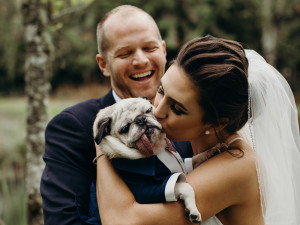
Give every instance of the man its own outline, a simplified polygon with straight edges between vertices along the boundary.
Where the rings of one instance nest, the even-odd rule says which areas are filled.
[[[86,224],[94,224],[90,217],[96,212],[89,212],[89,203],[91,182],[96,176],[96,168],[92,161],[96,154],[92,132],[92,125],[98,110],[110,105],[123,98],[145,96],[153,100],[165,69],[166,57],[166,48],[165,43],[162,39],[157,26],[152,17],[142,10],[133,6],[123,5],[112,10],[98,23],[97,31],[98,53],[95,58],[104,76],[110,77],[112,89],[107,95],[99,99],[91,99],[66,109],[50,121],[45,132],[46,144],[44,159],[46,166],[42,176],[41,185],[45,225]]]

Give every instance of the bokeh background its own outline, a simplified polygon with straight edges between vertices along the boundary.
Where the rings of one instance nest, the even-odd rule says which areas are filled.
[[[168,60],[173,58],[182,44],[195,37],[208,34],[241,42],[245,48],[254,49],[261,54],[284,75],[292,89],[298,103],[300,90],[300,0],[294,0],[142,0],[120,1],[114,0],[41,0],[41,5],[44,9],[47,31],[50,35],[51,53],[51,72],[48,78],[51,85],[48,108],[48,120],[65,108],[82,100],[101,97],[110,89],[109,82],[101,73],[96,63],[97,48],[95,31],[98,22],[107,11],[121,4],[130,4],[140,7],[153,16],[159,27],[163,38],[167,44],[167,56]],[[25,155],[27,150],[25,141],[26,131],[26,115],[27,103],[25,89],[25,61],[26,55],[22,9],[24,0],[0,0],[0,224],[15,225],[21,225],[26,224],[26,194],[24,181],[26,164]]]

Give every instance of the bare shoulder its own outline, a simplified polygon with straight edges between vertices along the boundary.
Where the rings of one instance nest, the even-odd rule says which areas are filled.
[[[253,150],[247,145],[241,142],[230,152],[234,154],[239,154],[241,148],[243,152],[243,157],[237,157],[227,152],[224,152],[210,159],[201,165],[188,175],[187,180],[192,185],[196,192],[197,204],[200,209],[200,212],[206,214],[203,216],[208,218],[231,206],[236,205],[247,204],[252,197],[257,199],[259,195],[257,180],[255,161],[255,156]]]
[[[255,155],[252,149],[249,145],[242,143],[238,143],[240,144],[236,146],[228,152],[224,152],[211,158],[207,161],[202,164],[191,173],[190,177],[201,175],[204,178],[220,178],[224,177],[219,181],[237,179],[241,182],[244,180],[246,181],[253,176],[256,176]]]

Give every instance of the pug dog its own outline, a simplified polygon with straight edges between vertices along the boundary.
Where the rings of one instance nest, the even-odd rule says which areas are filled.
[[[129,98],[120,101],[113,105],[100,110],[97,115],[93,127],[94,141],[100,148],[110,159],[122,178],[131,190],[139,203],[152,203],[174,201],[179,200],[183,202],[185,206],[185,213],[191,222],[197,223],[201,223],[201,215],[196,206],[194,190],[185,180],[186,169],[183,161],[163,132],[161,124],[157,121],[153,114],[154,107],[149,100],[142,98]],[[193,165],[199,165],[215,153],[211,152],[196,157],[197,162],[193,162]]]

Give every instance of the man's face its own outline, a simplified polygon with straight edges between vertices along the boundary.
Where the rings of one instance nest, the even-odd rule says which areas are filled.
[[[160,80],[165,70],[166,58],[166,51],[164,41],[160,40],[158,36],[157,30],[153,23],[149,18],[142,14],[137,13],[128,17],[123,17],[116,15],[114,15],[105,22],[104,27],[107,39],[109,40],[110,46],[106,54],[106,59],[103,59],[102,64],[99,60],[100,55],[97,55],[97,61],[102,71],[105,76],[110,76],[112,87],[121,98],[145,96],[150,99],[154,98],[160,84]]]

